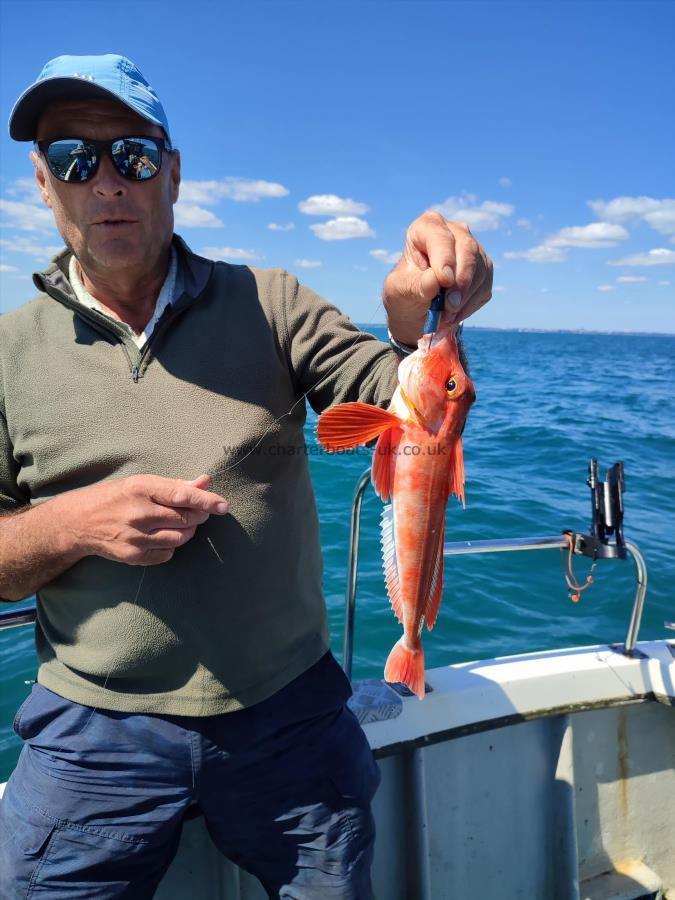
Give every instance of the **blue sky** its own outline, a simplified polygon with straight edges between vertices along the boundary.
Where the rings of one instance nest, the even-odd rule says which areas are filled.
[[[62,54],[117,52],[132,57],[159,93],[183,158],[184,187],[177,211],[177,230],[196,251],[248,264],[286,267],[360,323],[384,322],[380,284],[403,245],[407,225],[423,210],[437,206],[451,218],[466,219],[495,262],[495,296],[471,324],[502,327],[573,328],[675,332],[675,68],[672,64],[675,2],[638,2],[413,2],[321,2],[155,3],[0,0],[0,241],[0,310],[15,308],[34,293],[29,273],[42,267],[61,242],[30,184],[29,145],[10,141],[5,126],[13,103],[50,57]]]

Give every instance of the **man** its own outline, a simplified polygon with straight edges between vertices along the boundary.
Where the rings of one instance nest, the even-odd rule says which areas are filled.
[[[370,805],[379,777],[364,734],[346,705],[351,688],[329,651],[316,514],[305,454],[272,452],[276,447],[303,448],[304,395],[317,411],[347,399],[386,404],[393,393],[400,354],[420,336],[429,301],[445,287],[451,314],[462,320],[490,298],[492,266],[465,226],[428,212],[410,225],[403,259],[385,280],[384,297],[394,349],[357,330],[340,312],[282,270],[215,264],[192,253],[173,231],[173,205],[179,196],[180,160],[160,101],[134,64],[122,57],[57,57],[19,99],[9,120],[12,138],[37,142],[32,157],[37,183],[67,247],[35,281],[40,295],[0,321],[0,598],[15,601],[37,592],[38,682],[15,718],[15,731],[26,742],[0,807],[0,897],[151,898],[176,849],[186,808],[198,802],[214,842],[224,854],[260,878],[270,897],[368,898],[374,833]],[[66,178],[69,152],[82,141],[88,162],[74,179]],[[126,158],[139,146],[152,165],[140,177]]]

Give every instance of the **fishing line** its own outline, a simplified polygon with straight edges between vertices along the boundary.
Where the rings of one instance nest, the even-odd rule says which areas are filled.
[[[299,403],[306,400],[310,393],[314,391],[319,384],[326,378],[335,371],[342,362],[339,360],[310,387],[307,391],[294,401],[289,410],[278,417],[269,424],[258,440],[248,452],[242,457],[230,465],[219,469],[210,474],[215,477],[231,470],[240,464],[257,449],[273,427],[286,417],[290,416]],[[366,332],[358,330],[355,339],[347,348],[345,352],[349,352]],[[375,323],[373,321],[377,312],[382,305],[382,301],[379,300],[371,317],[365,324],[370,325]]]

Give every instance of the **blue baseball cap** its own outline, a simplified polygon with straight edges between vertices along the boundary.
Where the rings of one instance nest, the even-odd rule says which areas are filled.
[[[35,82],[19,97],[10,115],[9,124],[10,137],[18,141],[35,140],[39,117],[46,105],[53,100],[98,98],[118,100],[148,121],[163,128],[169,142],[170,138],[168,122],[162,105],[156,93],[133,62],[126,57],[114,54],[83,56],[63,55],[50,60],[44,67]]]

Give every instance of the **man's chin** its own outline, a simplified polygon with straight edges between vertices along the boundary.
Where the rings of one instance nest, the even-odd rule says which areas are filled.
[[[143,264],[147,265],[150,255],[149,250],[139,246],[138,241],[119,236],[109,238],[103,241],[99,240],[90,241],[87,248],[88,254],[93,261],[102,266],[114,268],[125,268]]]

